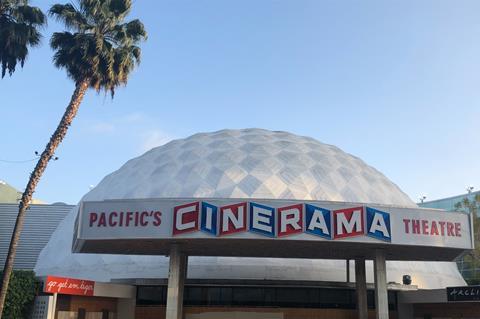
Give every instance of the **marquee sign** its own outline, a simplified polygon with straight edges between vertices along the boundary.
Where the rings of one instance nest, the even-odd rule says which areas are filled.
[[[321,241],[363,243],[370,244],[423,246],[468,249],[472,248],[470,220],[468,214],[420,208],[406,208],[356,203],[274,200],[194,199],[147,199],[145,200],[112,200],[92,202],[83,202],[80,206],[75,237],[76,241],[134,239],[170,240],[187,239],[205,239],[226,240],[231,239],[252,240],[258,239],[284,241]]]
[[[94,292],[95,282],[93,281],[71,278],[52,276],[47,276],[44,286],[44,292],[49,293],[55,293],[73,295],[93,296]]]

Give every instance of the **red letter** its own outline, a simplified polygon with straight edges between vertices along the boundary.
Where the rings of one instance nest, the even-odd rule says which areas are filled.
[[[428,235],[429,234],[428,227],[428,222],[427,220],[423,220],[421,221],[422,227],[422,232],[424,235]]]
[[[412,233],[416,234],[420,234],[420,221],[418,220],[412,220]]]
[[[447,222],[447,236],[455,236],[454,233],[454,227],[453,223],[449,222]]]
[[[154,226],[159,226],[161,223],[161,219],[162,213],[159,211],[155,211],[154,213],[154,217],[155,221],[153,223]]]
[[[98,216],[96,213],[92,212],[90,214],[90,227],[92,227],[93,223],[97,220]]]
[[[120,219],[119,226],[122,227],[123,225],[123,220],[124,212],[120,212]]]
[[[441,228],[441,235],[444,236],[445,232],[445,222],[441,221],[440,220],[439,224]]]
[[[103,212],[100,214],[99,223],[98,221],[98,226],[102,226],[106,227],[106,219],[105,212]]]
[[[455,223],[455,233],[457,237],[461,237],[461,224],[459,223]]]
[[[407,233],[408,235],[409,231],[409,226],[410,220],[408,219],[403,219],[404,224],[405,228],[405,233]]]
[[[436,222],[434,221],[432,221],[431,230],[431,235],[439,235],[439,234]]]
[[[143,211],[140,216],[140,225],[143,226],[147,226],[148,224],[148,222],[144,220],[146,216],[148,216],[149,213],[147,211]]]
[[[125,214],[127,214],[126,219],[126,224],[124,225],[128,227],[130,224],[131,219],[132,221],[132,213],[134,212],[129,211]]]
[[[110,213],[109,218],[109,225],[110,227],[114,227],[118,224],[117,223],[116,221],[113,221],[112,217],[116,217],[115,218],[118,216],[117,212],[114,211]]]
[[[135,213],[135,227],[138,227],[139,221],[139,213],[137,210]]]

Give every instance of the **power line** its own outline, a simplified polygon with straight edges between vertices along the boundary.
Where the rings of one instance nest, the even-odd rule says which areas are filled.
[[[38,159],[38,157],[34,158],[25,160],[10,160],[0,159],[0,162],[13,164],[17,164],[31,162]]]
[[[30,162],[37,160],[40,158],[40,153],[37,151],[34,152],[36,156],[37,157],[25,160],[12,160],[0,159],[0,162],[14,164],[18,164]],[[52,155],[49,160],[57,161],[59,158],[56,156],[54,156]]]

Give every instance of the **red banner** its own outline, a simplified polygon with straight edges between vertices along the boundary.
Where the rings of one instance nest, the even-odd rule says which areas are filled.
[[[47,276],[47,278],[44,287],[44,292],[49,293],[55,293],[72,295],[76,295],[93,296],[95,282],[93,281],[61,277],[51,276]]]

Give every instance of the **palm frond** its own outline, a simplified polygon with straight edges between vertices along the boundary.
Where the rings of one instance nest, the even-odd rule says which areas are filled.
[[[56,4],[51,7],[49,11],[49,15],[55,17],[58,21],[63,22],[68,29],[73,30],[82,30],[82,31],[91,29],[91,27],[88,23],[84,16],[71,4],[67,3],[68,4]]]
[[[79,0],[77,8],[73,5],[54,5],[49,12],[59,20],[63,22],[71,32],[54,33],[50,43],[55,52],[54,63],[57,67],[65,69],[69,77],[78,82],[88,79],[91,87],[98,91],[110,92],[113,98],[117,86],[127,84],[128,77],[135,67],[140,62],[141,50],[138,45],[140,41],[145,40],[147,36],[144,26],[140,20],[136,19],[128,22],[124,21],[131,9],[131,0]]]
[[[26,5],[22,5],[17,8],[13,14],[14,17],[20,22],[22,22],[29,25],[36,26],[41,26],[45,24],[46,22],[46,18],[42,11],[39,8]]]
[[[18,63],[23,67],[27,57],[29,48],[38,45],[41,39],[41,35],[39,28],[46,24],[46,18],[39,8],[29,6],[26,0],[20,0],[12,1],[0,0],[0,53],[1,77],[3,78],[7,72],[12,76]]]

